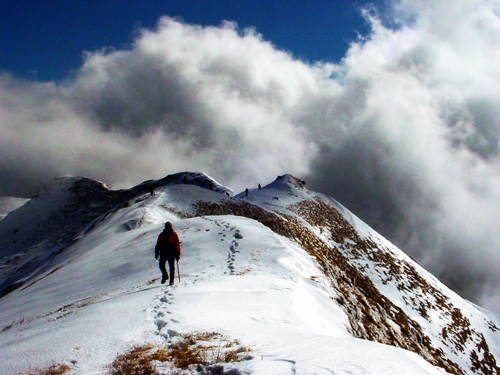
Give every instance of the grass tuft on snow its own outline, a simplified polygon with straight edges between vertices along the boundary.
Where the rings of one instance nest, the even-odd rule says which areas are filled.
[[[33,369],[28,372],[24,372],[18,375],[63,375],[70,371],[71,367],[65,364],[55,364],[48,367],[43,368],[39,368]]]
[[[200,371],[217,364],[239,362],[253,358],[248,354],[252,350],[242,345],[238,340],[231,340],[216,332],[197,332],[180,336],[180,339],[166,347],[160,347],[149,344],[136,346],[127,352],[116,357],[112,364],[108,366],[108,375],[159,375],[165,373],[159,372],[158,368],[167,369],[173,371],[191,369]]]
[[[108,375],[154,375],[158,374],[156,371],[156,367],[153,363],[154,359],[158,357],[156,352],[152,352],[154,348],[152,345],[145,345],[141,346],[136,346],[126,353],[117,356],[117,357],[109,367]]]

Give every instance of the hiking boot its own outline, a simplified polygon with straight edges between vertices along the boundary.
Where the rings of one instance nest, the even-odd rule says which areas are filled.
[[[165,284],[165,283],[169,277],[168,278],[168,274],[167,276],[163,276],[161,280],[161,284]]]

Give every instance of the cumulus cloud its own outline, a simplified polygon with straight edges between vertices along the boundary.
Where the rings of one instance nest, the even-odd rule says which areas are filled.
[[[307,128],[292,122],[287,113],[301,98],[304,92],[315,86],[317,71],[278,50],[252,30],[239,31],[233,23],[227,23],[220,27],[201,27],[187,24],[165,17],[160,20],[156,30],[143,32],[130,50],[102,50],[86,54],[85,62],[72,79],[63,84],[20,82],[6,75],[2,76],[0,120],[3,134],[2,143],[2,194],[25,194],[46,177],[61,174],[85,174],[113,183],[129,184],[183,170],[203,170],[240,189],[248,183],[263,182],[284,171],[301,175],[308,172],[308,163],[317,152],[317,145],[307,137]],[[5,183],[15,179],[15,184]]]
[[[309,186],[333,196],[409,253],[465,297],[492,308],[500,309],[500,276],[496,275],[500,259],[499,225],[500,203],[499,139],[500,135],[500,5],[492,0],[394,1],[382,17],[371,11],[365,12],[373,30],[352,45],[340,64],[307,64],[274,47],[253,29],[240,30],[232,22],[216,27],[202,27],[163,17],[155,30],[143,30],[128,51],[107,49],[86,53],[85,61],[72,78],[62,84],[22,81],[3,74],[0,78],[0,195],[28,195],[48,179],[62,174],[85,175],[117,185],[126,186],[182,170],[202,170],[236,189],[267,182],[279,174],[290,173],[307,179]]]

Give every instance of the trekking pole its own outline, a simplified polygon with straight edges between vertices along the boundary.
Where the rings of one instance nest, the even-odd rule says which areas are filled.
[[[177,264],[178,276],[179,282],[181,282],[181,278],[179,265],[179,261],[177,258]]]

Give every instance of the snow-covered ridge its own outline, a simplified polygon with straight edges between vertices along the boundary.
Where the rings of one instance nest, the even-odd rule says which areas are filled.
[[[0,221],[0,258],[0,297],[28,282],[44,269],[45,264],[66,250],[69,245],[95,226],[100,220],[126,205],[135,198],[150,193],[159,188],[180,184],[194,185],[229,195],[230,190],[222,186],[210,177],[200,173],[185,172],[171,175],[157,181],[151,180],[130,189],[113,191],[102,182],[83,177],[63,177],[55,179],[51,185],[44,188],[23,206],[8,215],[5,219]]]
[[[220,184],[210,176],[200,172],[182,172],[170,175],[158,180],[150,180],[146,181],[134,188],[135,191],[141,191],[141,189],[156,189],[172,185],[184,184],[197,186],[228,195],[233,195],[233,191],[230,189]]]
[[[251,217],[269,226],[274,231],[295,241],[316,258],[338,294],[338,303],[344,307],[351,324],[351,332],[358,337],[404,348],[416,352],[428,361],[453,373],[461,373],[473,369],[475,373],[499,373],[496,356],[498,352],[496,341],[490,340],[491,350],[487,339],[498,332],[499,328],[495,323],[442,284],[397,248],[333,200],[304,189],[304,184],[288,176],[280,176],[277,180],[261,189],[255,189],[248,194],[239,196],[278,215],[263,219],[265,215],[234,208],[232,204],[225,204],[228,213]],[[208,204],[208,209],[201,212],[208,214],[215,209]],[[214,212],[221,213],[220,204]]]
[[[0,222],[0,273],[3,295],[0,299],[0,366],[1,373],[15,374],[28,368],[18,353],[29,357],[28,365],[41,365],[54,360],[72,363],[73,372],[80,374],[103,373],[117,351],[146,342],[171,343],[182,333],[193,331],[218,331],[229,337],[246,340],[259,354],[252,360],[235,366],[235,373],[275,374],[302,373],[416,373],[490,374],[499,372],[500,342],[497,324],[481,311],[452,292],[403,253],[334,200],[307,189],[305,182],[290,175],[280,176],[268,185],[237,194],[203,174],[184,172],[143,183],[131,189],[115,191],[98,182],[83,178],[62,178]],[[183,242],[182,281],[178,287],[167,289],[157,283],[158,271],[152,253],[156,238],[166,220],[172,221]],[[91,350],[97,345],[102,348],[98,354]]]

